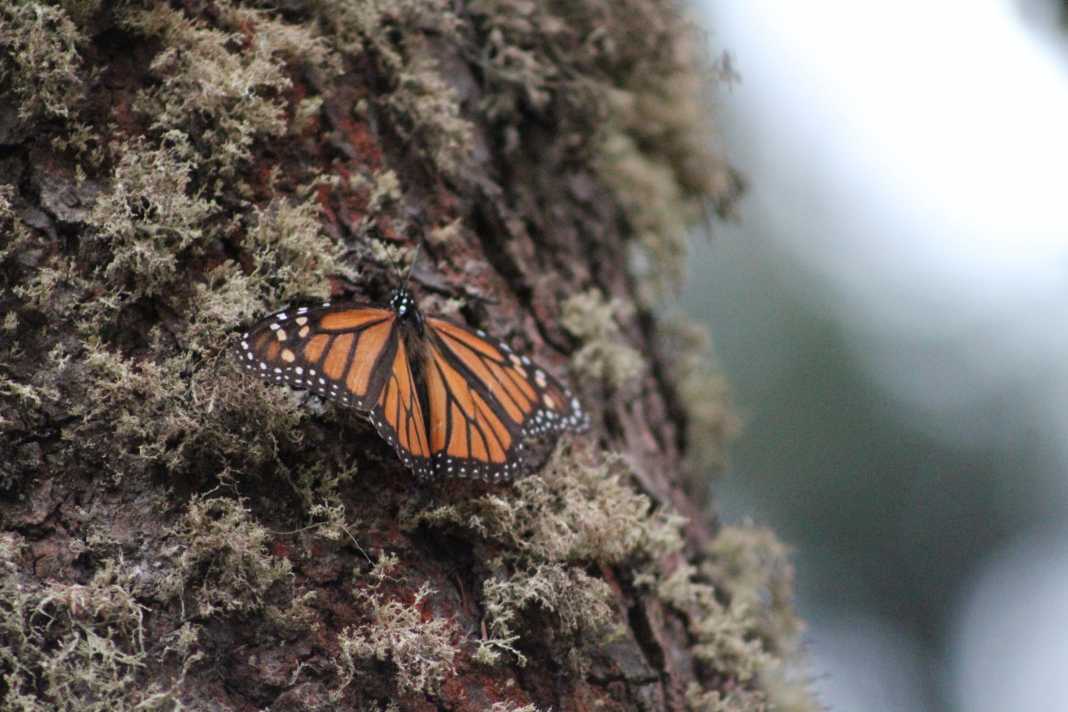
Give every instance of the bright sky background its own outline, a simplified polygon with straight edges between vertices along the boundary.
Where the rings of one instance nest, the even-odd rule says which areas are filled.
[[[1068,357],[1068,217],[1068,74],[1055,44],[1041,41],[1012,1],[996,0],[882,3],[817,0],[805,3],[707,0],[715,9],[714,41],[729,48],[744,79],[722,103],[733,104],[755,120],[744,129],[759,139],[760,153],[746,158],[750,172],[757,173],[746,212],[767,214],[793,227],[769,233],[839,291],[849,325],[874,344],[867,357],[876,361],[876,373],[901,397],[932,408],[965,403],[1019,375],[1019,367],[1064,370]],[[947,339],[962,346],[952,369],[929,372],[931,341],[945,350]],[[989,350],[1005,354],[990,374]],[[971,363],[968,354],[981,352],[980,363]]]
[[[1068,46],[1054,30],[1057,14],[1054,1],[954,0],[888,2],[755,0],[704,0],[714,49],[728,49],[743,81],[718,97],[726,154],[753,182],[742,209],[745,239],[768,241],[761,249],[787,253],[828,290],[824,305],[845,328],[859,358],[888,395],[946,438],[965,444],[988,443],[1009,447],[1021,423],[1049,423],[1047,471],[1036,473],[1031,496],[1068,509]],[[1012,653],[996,644],[1007,628],[984,624],[1015,598],[1013,584],[993,573],[978,577],[971,598],[961,601],[957,646],[945,663],[956,688],[945,692],[962,710],[995,709],[1041,709],[1010,704],[980,687],[998,678],[1001,692],[1013,691],[1004,674],[987,672],[994,654],[1049,656],[1020,664],[1035,672],[1068,668],[1068,646],[1031,649],[1019,639]],[[883,620],[864,630],[837,619],[815,624],[813,660],[833,666],[888,654],[899,662],[884,669],[883,689],[899,689],[910,665],[877,641],[894,639]],[[1027,585],[1040,592],[1051,590],[1068,569],[1068,538],[1041,531],[1035,540],[1063,542],[1061,548],[1024,541],[991,557],[990,572],[1025,571]],[[879,672],[828,669],[827,700],[845,705],[871,697]],[[967,416],[971,409],[1002,393],[1021,409],[1008,422]],[[1042,626],[1068,631],[1068,607],[1050,603]],[[1068,683],[1062,674],[1056,691],[1033,679],[1027,685],[1062,702],[1068,698]],[[867,710],[919,710],[908,694]],[[1056,577],[1054,584],[1042,583],[1043,570]]]

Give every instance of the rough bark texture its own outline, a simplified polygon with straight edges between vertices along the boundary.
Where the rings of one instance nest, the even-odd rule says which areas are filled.
[[[390,1],[104,3],[71,1],[0,8],[0,688],[4,709],[716,710],[812,709],[806,692],[782,673],[798,624],[789,609],[790,569],[782,548],[767,531],[713,527],[696,496],[731,427],[718,382],[697,367],[692,335],[659,322],[648,304],[679,270],[686,228],[709,206],[725,213],[737,181],[709,154],[690,28],[673,2],[651,0],[450,2]],[[565,441],[544,471],[510,487],[451,481],[421,489],[369,426],[351,412],[250,380],[234,365],[230,350],[239,327],[293,299],[342,295],[378,301],[398,282],[418,240],[425,246],[412,278],[424,310],[452,315],[497,335],[570,380],[595,419],[592,433]]]

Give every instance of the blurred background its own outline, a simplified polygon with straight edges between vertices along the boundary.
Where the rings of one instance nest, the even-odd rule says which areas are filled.
[[[750,182],[738,225],[719,227],[693,250],[684,307],[708,323],[745,430],[733,447],[730,473],[715,489],[725,519],[766,522],[796,549],[800,611],[808,621],[809,672],[824,704],[841,712],[986,712],[1068,710],[1068,25],[1064,5],[1053,0],[985,0],[884,3],[839,1],[702,0],[712,51],[728,50],[742,82],[718,88],[715,97],[723,149]]]

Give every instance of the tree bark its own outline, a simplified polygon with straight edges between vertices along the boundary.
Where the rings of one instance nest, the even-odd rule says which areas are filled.
[[[0,691],[5,709],[271,709],[553,710],[812,709],[804,688],[780,674],[799,625],[789,609],[789,563],[773,536],[751,528],[716,529],[697,494],[730,429],[726,406],[694,363],[690,342],[658,320],[651,296],[678,272],[686,231],[707,206],[726,213],[738,180],[710,154],[692,29],[674,2],[650,0],[563,2],[239,2],[99,3],[19,4],[0,11],[0,601]],[[379,302],[400,281],[417,242],[425,246],[411,277],[423,310],[452,316],[499,337],[572,383],[594,421],[590,434],[566,438],[545,470],[512,486],[449,481],[420,487],[370,426],[352,412],[246,378],[230,352],[241,326],[294,300],[345,296]]]

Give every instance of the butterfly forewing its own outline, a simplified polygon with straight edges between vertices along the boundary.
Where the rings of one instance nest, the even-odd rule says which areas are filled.
[[[395,314],[387,309],[364,306],[346,306],[332,307],[325,305],[317,308],[302,307],[278,312],[264,319],[243,336],[240,347],[246,368],[259,373],[266,379],[304,389],[368,412],[375,407],[384,384],[378,365],[388,360],[395,338]]]

